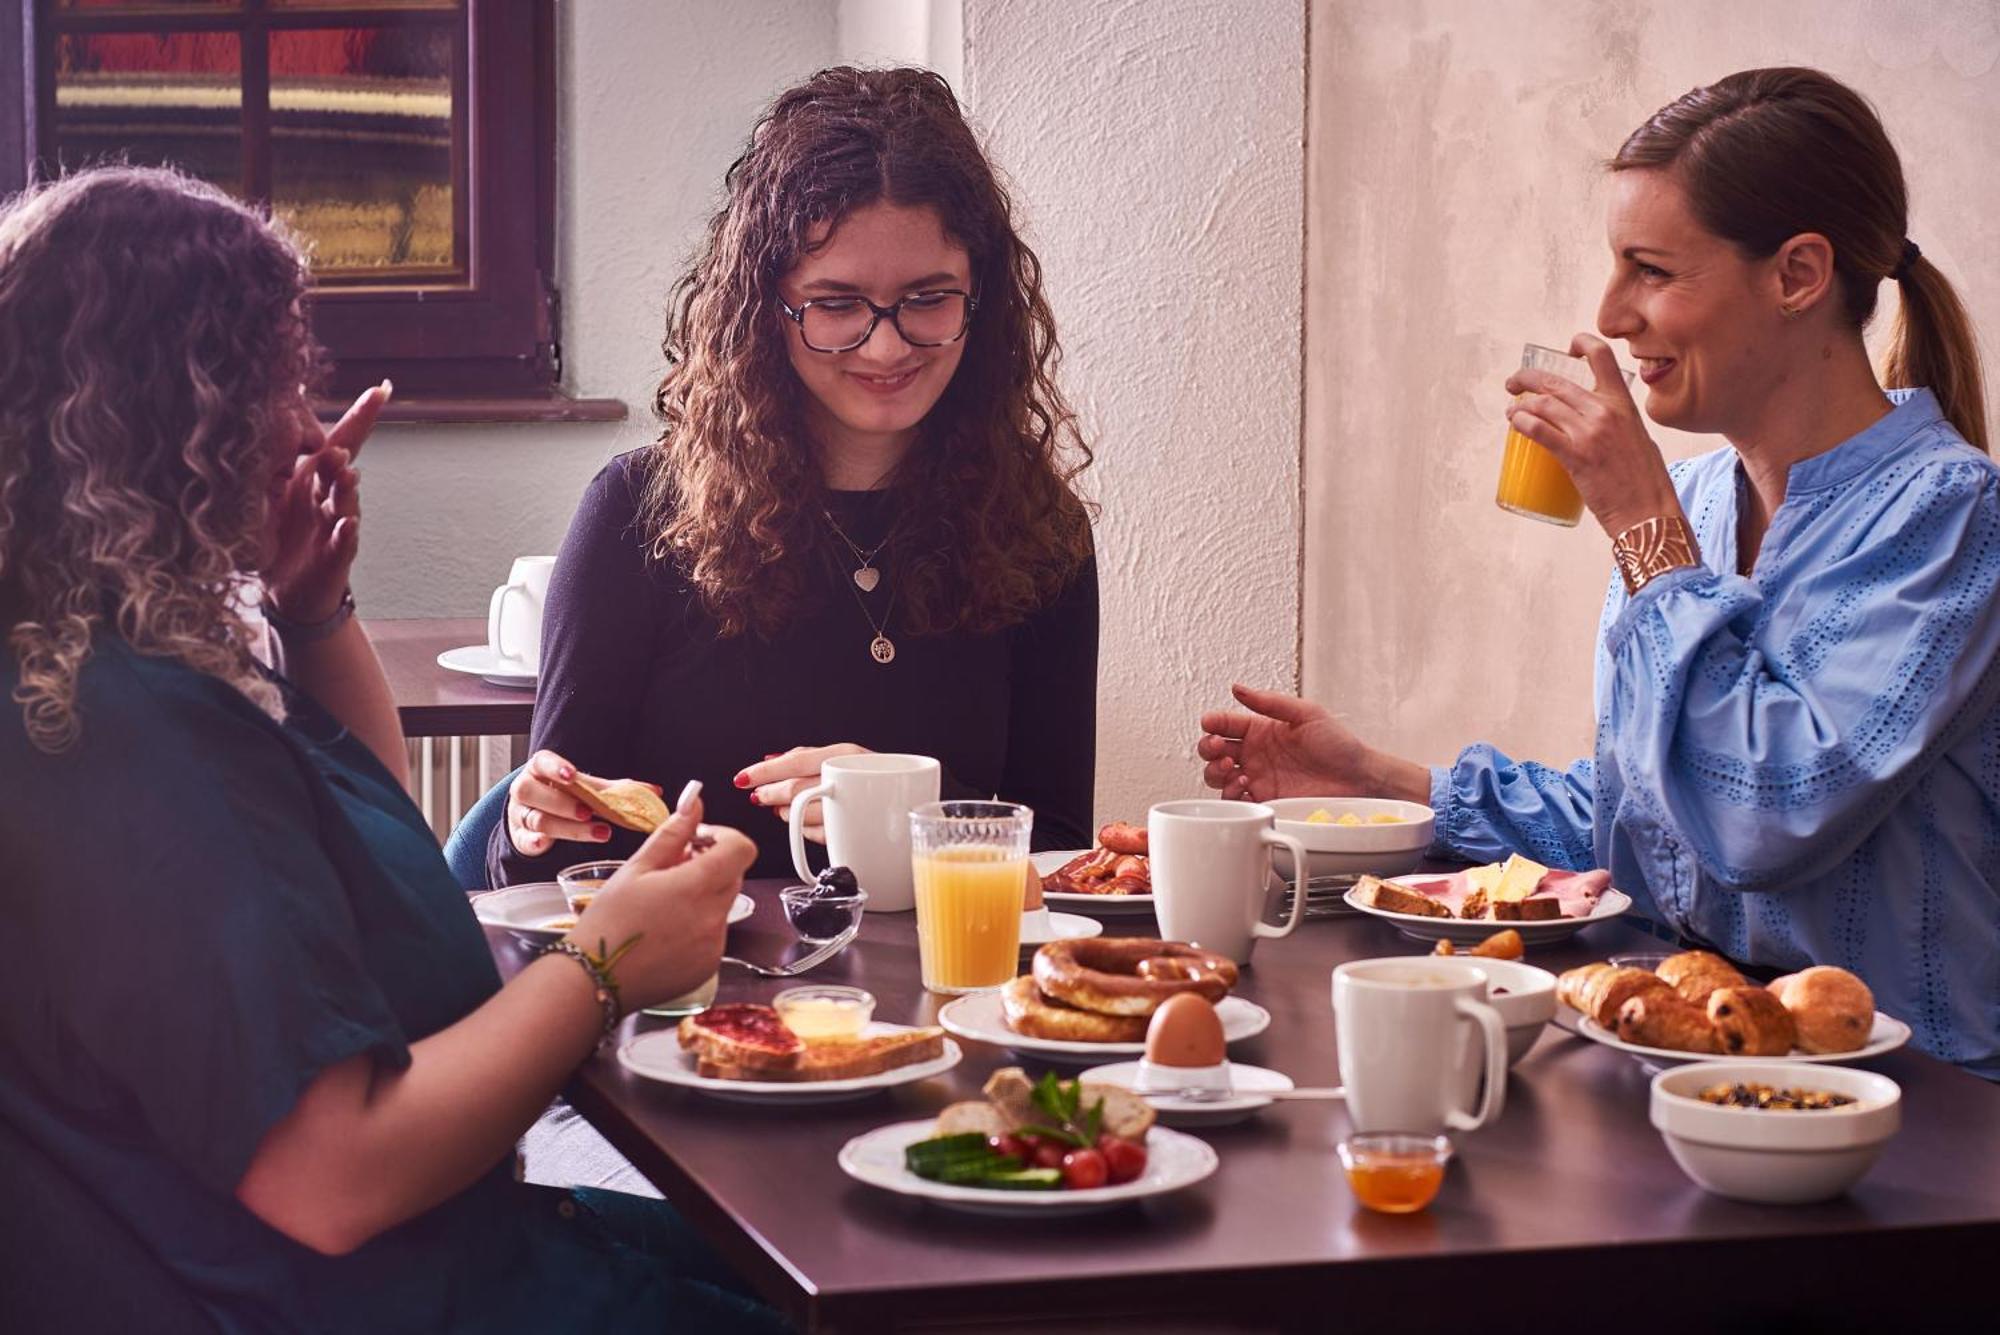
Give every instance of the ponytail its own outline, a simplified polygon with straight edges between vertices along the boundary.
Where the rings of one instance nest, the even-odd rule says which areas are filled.
[[[1897,277],[1901,302],[1891,346],[1881,368],[1886,387],[1927,387],[1933,392],[1945,417],[1972,446],[1990,454],[1980,357],[1969,318],[1953,287],[1940,271],[1919,255]]]

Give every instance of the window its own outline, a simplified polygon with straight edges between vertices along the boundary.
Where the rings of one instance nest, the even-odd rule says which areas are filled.
[[[338,366],[330,393],[339,400],[388,375],[409,416],[457,416],[423,411],[421,400],[541,400],[543,409],[472,415],[622,417],[619,405],[575,405],[560,399],[559,299],[554,280],[554,0],[376,0],[339,4],[299,0],[33,0],[20,30],[0,33],[0,68],[26,70],[25,90],[0,111],[0,153],[17,140],[16,181],[107,159],[173,164],[270,208],[310,242],[314,266],[313,325]]]

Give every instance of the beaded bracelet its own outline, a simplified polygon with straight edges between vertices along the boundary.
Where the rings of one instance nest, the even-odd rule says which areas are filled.
[[[569,940],[561,939],[544,946],[540,954],[560,953],[574,959],[589,975],[595,988],[595,998],[603,1012],[604,1018],[600,1038],[608,1037],[615,1031],[622,1014],[618,985],[609,967],[623,951],[623,947],[609,959],[600,959]]]

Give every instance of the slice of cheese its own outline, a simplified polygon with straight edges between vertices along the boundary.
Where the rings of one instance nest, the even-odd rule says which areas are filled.
[[[1503,874],[1503,865],[1495,863],[1472,867],[1465,870],[1463,874],[1466,879],[1468,895],[1484,891],[1484,899],[1491,900]]]
[[[1515,853],[1509,856],[1489,897],[1495,903],[1517,902],[1529,898],[1548,871],[1547,867]]]

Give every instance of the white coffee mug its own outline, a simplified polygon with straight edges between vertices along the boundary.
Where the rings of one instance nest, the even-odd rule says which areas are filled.
[[[539,671],[543,614],[555,556],[527,556],[514,559],[507,583],[495,589],[489,604],[489,648],[507,667],[532,676]]]
[[[1302,922],[1305,889],[1294,874],[1291,914],[1281,927],[1261,921],[1271,870],[1272,847],[1288,849],[1294,869],[1306,866],[1304,852],[1297,838],[1275,831],[1273,809],[1263,804],[1202,799],[1161,803],[1149,808],[1148,841],[1155,914],[1163,938],[1193,944],[1246,963],[1257,938],[1287,936]]]
[[[802,816],[814,800],[821,801],[830,863],[849,867],[868,896],[864,912],[905,911],[914,908],[915,892],[911,856],[910,813],[914,807],[939,800],[941,767],[936,759],[919,755],[865,753],[831,758],[822,765],[820,782],[794,798],[789,811],[791,848],[795,870],[802,881],[811,882],[815,875],[808,861]]]
[[[1506,1033],[1499,1012],[1485,1001],[1489,980],[1484,972],[1470,968],[1441,969],[1418,957],[1354,961],[1336,967],[1331,979],[1342,1090],[1355,1130],[1433,1134],[1447,1130],[1473,1131],[1497,1117],[1504,1104],[1507,1063]],[[1468,1111],[1484,1065],[1484,1091],[1476,1111]]]

